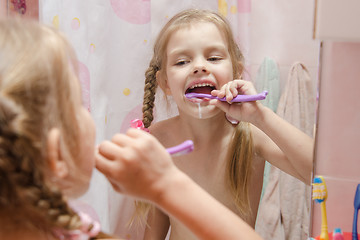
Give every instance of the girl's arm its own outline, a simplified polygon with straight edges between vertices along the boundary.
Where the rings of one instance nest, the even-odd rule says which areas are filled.
[[[270,109],[262,105],[259,101],[238,103],[232,104],[211,99],[210,103],[217,106],[232,117],[240,121],[250,122],[254,125],[252,130],[256,149],[263,158],[282,170],[308,184],[311,182],[311,177],[313,158],[314,140],[310,137],[280,117]],[[226,97],[229,103],[237,94],[256,94],[256,91],[251,82],[242,80],[234,80],[225,85],[219,90],[214,90],[212,94],[219,97]]]
[[[255,124],[258,128],[254,127],[253,135],[256,143],[257,141],[259,151],[261,156],[275,166],[295,177],[307,184],[311,184],[311,174],[313,167],[313,162],[314,140],[309,136],[292,125],[280,117],[267,107],[261,106],[264,109],[261,111],[262,117]]]
[[[200,187],[184,173],[179,170],[173,163],[170,156],[165,149],[155,137],[141,130],[135,129],[130,129],[126,135],[122,134],[118,134],[114,136],[111,142],[106,141],[99,145],[99,152],[96,156],[96,163],[97,167],[108,179],[116,191],[143,199],[151,201],[165,212],[184,224],[188,228],[200,239],[229,240],[260,240],[261,238],[252,228],[236,215],[216,200],[209,194]]]

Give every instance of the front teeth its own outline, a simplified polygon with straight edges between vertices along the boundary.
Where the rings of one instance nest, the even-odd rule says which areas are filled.
[[[196,84],[190,87],[190,89],[193,89],[197,87],[206,87],[204,86],[215,87],[211,84],[207,83],[198,83],[200,84]]]

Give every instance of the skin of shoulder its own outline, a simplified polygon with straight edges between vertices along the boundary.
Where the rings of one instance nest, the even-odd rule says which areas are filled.
[[[179,133],[178,128],[175,128],[177,120],[178,117],[174,117],[159,122],[153,123],[149,129],[151,134],[157,138],[164,146],[165,147],[171,147],[177,145],[181,139]]]

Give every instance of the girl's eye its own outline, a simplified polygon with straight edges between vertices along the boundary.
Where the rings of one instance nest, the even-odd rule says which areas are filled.
[[[188,61],[184,60],[179,60],[181,61],[178,61],[174,64],[178,66],[186,64]]]
[[[222,59],[223,58],[219,57],[215,56],[216,57],[210,57],[209,56],[208,61],[218,61]]]

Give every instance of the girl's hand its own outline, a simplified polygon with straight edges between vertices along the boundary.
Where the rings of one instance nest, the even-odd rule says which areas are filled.
[[[136,197],[154,201],[161,193],[165,191],[167,179],[172,177],[178,170],[173,163],[171,157],[166,150],[155,137],[141,130],[131,128],[126,134],[115,134],[111,141],[105,141],[100,144],[96,156],[96,168],[105,175],[116,191]]]
[[[222,102],[214,99],[210,101],[210,104],[214,105],[218,107],[222,110],[229,116],[239,121],[244,121],[253,123],[257,120],[259,109],[262,105],[256,101],[249,102],[235,103],[231,103],[231,100],[239,94],[248,95],[253,95],[257,94],[257,93],[253,85],[250,81],[242,80],[233,80],[222,86],[220,90],[212,90],[211,94],[220,98],[226,97],[227,102]]]

